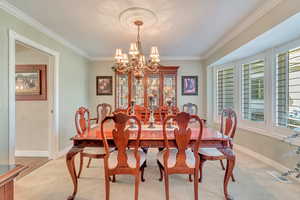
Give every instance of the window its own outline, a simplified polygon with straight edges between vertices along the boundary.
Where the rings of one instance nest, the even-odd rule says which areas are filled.
[[[300,128],[300,48],[292,50],[287,52],[279,54],[277,57],[276,82],[276,123],[278,126],[282,126],[290,128]]]
[[[234,68],[232,67],[228,67],[230,68],[221,69],[217,71],[217,100],[218,114],[220,115],[223,109],[228,108],[233,108],[234,106]]]
[[[243,119],[254,121],[264,121],[264,62],[265,61],[262,60],[251,63],[242,65],[242,113]]]

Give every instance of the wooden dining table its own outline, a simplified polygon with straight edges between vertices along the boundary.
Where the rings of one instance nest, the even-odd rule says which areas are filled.
[[[85,147],[103,147],[104,145],[99,126],[95,126],[81,135],[77,135],[71,138],[73,142],[73,146],[67,154],[66,159],[67,166],[73,183],[73,193],[68,198],[68,200],[73,200],[77,194],[78,188],[78,180],[76,171],[75,166],[75,157],[78,153],[82,152]],[[161,125],[156,125],[156,128],[151,129],[146,127],[148,126],[143,124],[142,128],[140,142],[140,147],[145,148],[165,148],[163,133]],[[224,148],[228,148],[230,138],[224,136],[220,133],[210,128],[204,127],[202,138],[200,143],[200,147]],[[227,187],[235,164],[235,159],[230,159],[227,163],[226,171],[225,172],[223,186],[224,194],[226,199],[231,199],[233,198],[229,195]],[[113,125],[109,125],[104,129],[104,133],[108,141],[110,147],[114,147],[113,137],[112,135]],[[167,135],[170,147],[176,147],[176,143],[174,135],[174,131],[171,129],[167,129]],[[129,143],[128,146],[133,148],[136,143],[137,130],[132,129],[130,133]],[[191,147],[197,140],[199,131],[197,127],[191,127],[192,132],[190,142]]]

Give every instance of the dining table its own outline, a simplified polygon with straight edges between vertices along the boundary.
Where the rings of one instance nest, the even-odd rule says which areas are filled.
[[[104,147],[102,135],[100,129],[99,125],[95,125],[80,135],[78,134],[71,138],[73,142],[73,146],[69,151],[66,156],[66,162],[68,170],[72,180],[73,186],[73,190],[72,194],[68,198],[68,200],[74,200],[78,190],[78,179],[75,166],[75,156],[79,153],[83,151],[87,147]],[[140,148],[154,148],[161,149],[165,147],[165,144],[162,125],[156,123],[155,128],[148,128],[148,125],[142,125],[141,135],[140,140]],[[229,148],[230,138],[211,128],[204,127],[202,137],[200,141],[200,148]],[[228,159],[223,184],[223,188],[224,194],[226,199],[232,199],[228,192],[228,184],[234,168],[235,163],[235,159]],[[104,134],[108,142],[109,146],[113,148],[114,146],[112,131],[114,127],[113,123],[109,123],[104,129]],[[169,147],[176,147],[176,142],[174,134],[174,127],[166,130],[168,141]],[[191,132],[192,132],[189,144],[191,147],[196,142],[198,138],[199,130],[197,126],[191,126]],[[134,129],[130,129],[130,135],[128,145],[129,148],[135,146],[136,142],[137,133],[137,129],[133,128]]]

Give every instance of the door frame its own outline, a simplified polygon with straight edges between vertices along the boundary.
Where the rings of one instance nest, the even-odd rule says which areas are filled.
[[[9,30],[9,164],[15,164],[15,158],[16,136],[16,111],[15,88],[15,78],[16,54],[15,50],[16,42],[20,42],[31,47],[39,50],[48,54],[53,58],[53,63],[51,59],[51,63],[50,67],[54,68],[51,69],[53,77],[52,90],[53,98],[49,100],[49,112],[50,118],[49,118],[48,143],[48,154],[49,159],[55,159],[59,154],[59,62],[60,56],[59,52],[49,48],[26,37],[19,34],[12,30]]]

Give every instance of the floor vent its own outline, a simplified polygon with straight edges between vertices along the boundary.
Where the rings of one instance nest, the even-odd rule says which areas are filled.
[[[283,183],[289,183],[289,184],[293,182],[287,177],[282,176],[281,173],[280,173],[276,171],[267,171],[267,173],[273,177],[276,181]]]

